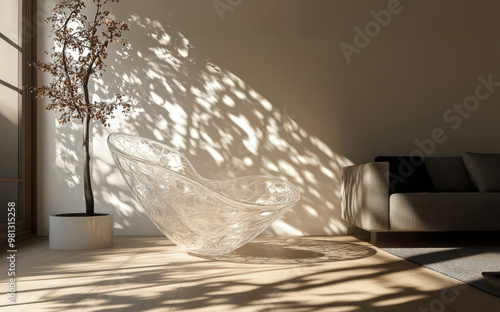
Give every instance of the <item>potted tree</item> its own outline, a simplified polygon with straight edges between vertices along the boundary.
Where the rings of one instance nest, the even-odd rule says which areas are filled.
[[[130,112],[130,105],[124,101],[122,95],[115,95],[113,100],[105,101],[91,101],[89,90],[89,82],[93,79],[100,77],[105,68],[108,47],[115,42],[125,46],[126,42],[121,33],[128,30],[128,25],[124,22],[117,22],[103,7],[109,0],[59,0],[46,22],[50,24],[54,34],[54,45],[51,52],[44,52],[51,57],[49,62],[36,62],[33,66],[40,70],[51,74],[53,80],[48,84],[44,84],[33,87],[31,91],[36,93],[36,98],[49,97],[49,104],[43,108],[59,113],[59,124],[81,121],[83,138],[83,177],[84,185],[85,213],[68,213],[50,216],[49,245],[50,249],[85,249],[109,247],[113,242],[113,216],[109,214],[100,214],[94,212],[94,198],[92,189],[90,163],[90,142],[91,126],[94,121],[109,127],[109,120],[114,117],[114,111],[122,107],[122,112],[126,114]],[[92,4],[88,9],[85,4]]]

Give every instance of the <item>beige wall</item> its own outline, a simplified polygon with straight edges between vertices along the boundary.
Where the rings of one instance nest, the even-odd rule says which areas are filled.
[[[369,161],[376,155],[405,154],[423,152],[434,155],[460,155],[463,151],[500,152],[497,86],[479,87],[481,78],[500,81],[498,56],[500,48],[498,9],[500,1],[423,1],[231,0],[149,0],[141,1],[123,0],[110,8],[118,18],[128,20],[131,30],[128,34],[130,51],[110,54],[111,62],[102,81],[96,84],[98,97],[104,99],[119,91],[130,98],[137,110],[130,118],[118,118],[109,130],[96,126],[93,134],[95,195],[99,211],[115,213],[117,234],[159,234],[135,202],[111,160],[105,141],[108,134],[114,131],[128,132],[159,140],[176,147],[191,157],[196,168],[207,178],[220,178],[250,174],[266,174],[282,176],[298,186],[302,194],[302,202],[270,228],[267,234],[343,234],[348,227],[340,218],[340,169],[345,165]],[[58,127],[53,112],[39,113],[39,235],[48,233],[48,214],[82,210],[80,133],[78,127]],[[41,28],[39,54],[49,47],[47,28]],[[436,128],[442,131],[435,139],[441,143],[429,143]],[[39,0],[42,12],[50,7],[49,2]],[[366,26],[373,37],[366,37]]]

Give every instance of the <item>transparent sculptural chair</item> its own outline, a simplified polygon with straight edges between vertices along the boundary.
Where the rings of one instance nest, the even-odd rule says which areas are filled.
[[[164,235],[177,245],[183,247],[189,252],[202,255],[210,255],[225,254],[244,245],[262,232],[273,222],[284,214],[299,201],[300,195],[297,189],[285,180],[269,176],[250,176],[224,181],[209,180],[202,177],[196,172],[186,157],[172,148],[155,141],[135,136],[117,133],[108,136],[108,144],[114,160],[137,200],[144,208],[148,216]]]

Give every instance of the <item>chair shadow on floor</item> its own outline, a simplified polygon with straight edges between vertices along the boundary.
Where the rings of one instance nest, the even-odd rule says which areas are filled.
[[[314,263],[353,260],[365,258],[372,256],[376,253],[376,250],[367,246],[351,243],[317,239],[303,238],[259,237],[245,245],[225,255],[201,255],[190,253],[188,254],[192,256],[215,261],[221,261],[250,264],[297,264]]]

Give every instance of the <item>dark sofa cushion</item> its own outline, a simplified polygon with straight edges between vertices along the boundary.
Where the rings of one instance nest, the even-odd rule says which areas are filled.
[[[398,156],[379,156],[375,158],[375,162],[389,162],[389,186],[390,194],[397,193],[408,193],[431,192],[435,192],[435,188],[433,183],[422,158],[418,157]]]
[[[479,190],[473,185],[461,156],[455,157],[426,157],[424,160],[426,167],[433,182],[436,192],[476,192]]]
[[[477,188],[482,192],[500,192],[500,154],[489,154],[471,153],[465,152],[462,156],[465,165],[472,181]]]

